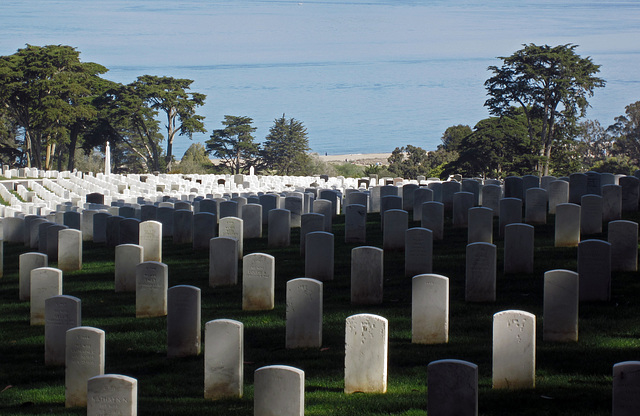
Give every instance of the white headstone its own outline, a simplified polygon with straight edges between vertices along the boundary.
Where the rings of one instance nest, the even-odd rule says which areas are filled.
[[[243,277],[242,310],[270,310],[274,308],[275,274],[275,258],[270,255],[262,253],[255,253],[244,256],[243,261]]]
[[[87,385],[87,416],[117,415],[122,416],[137,416],[137,411],[138,387],[136,379],[127,376],[114,374],[108,374],[89,378]]]
[[[30,279],[30,325],[45,325],[45,300],[53,296],[62,295],[62,286],[63,282],[62,273],[60,269],[48,267],[42,267],[31,270]]]
[[[281,365],[272,365],[257,369],[254,374],[254,416],[304,416],[304,385],[305,375],[304,371],[293,367]]]
[[[87,405],[87,388],[88,380],[92,377],[104,374],[105,358],[105,333],[103,330],[91,327],[82,326],[69,329],[66,333],[66,353],[65,362],[66,366],[65,375],[65,407],[74,407],[78,406],[83,407]]]
[[[162,223],[157,221],[149,220],[148,221],[144,221],[139,224],[139,244],[143,250],[143,261],[151,261],[162,262]]]
[[[579,283],[578,273],[572,271],[559,269],[545,272],[544,276],[543,337],[543,341],[561,342],[574,341],[578,341],[578,327]]]
[[[142,318],[162,316],[167,316],[168,265],[158,262],[149,261],[140,263],[136,267],[136,318]]]
[[[201,292],[199,288],[188,285],[179,285],[171,287],[168,291],[167,324],[167,357],[178,357],[195,356],[199,354],[201,349]]]
[[[285,345],[287,349],[298,348],[320,348],[322,344],[323,297],[323,283],[317,280],[306,278],[300,278],[287,281],[286,304],[286,341]]]
[[[492,366],[493,388],[500,389],[531,389],[535,387],[536,335],[536,316],[527,312],[515,310],[508,310],[494,314],[493,319],[493,362]]]
[[[448,342],[449,315],[449,278],[435,274],[421,274],[412,278],[412,343],[425,344],[442,344]]]
[[[478,416],[478,366],[466,361],[450,359],[429,362],[427,369],[428,376],[427,381],[427,415],[432,416],[447,416],[451,415],[462,416]]]
[[[352,249],[351,255],[351,303],[356,304],[381,304],[383,300],[383,250],[375,247],[365,246]]]
[[[466,271],[465,300],[469,302],[494,302],[496,299],[496,273],[497,253],[495,245],[487,243],[473,243],[466,246]]]
[[[225,398],[239,398],[243,396],[244,352],[244,325],[240,322],[226,319],[208,321],[205,326],[204,378],[204,399],[215,400]]]
[[[136,267],[144,261],[143,250],[143,246],[132,244],[117,245],[115,251],[115,292],[134,292],[136,289]]]
[[[218,237],[210,239],[209,264],[209,286],[213,287],[224,286],[231,286],[237,284],[238,274],[238,268],[237,243],[234,238],[226,237]]]
[[[31,293],[31,270],[42,267],[48,267],[48,258],[46,254],[31,252],[29,253],[24,253],[19,256],[19,300],[29,300]]]
[[[371,314],[359,314],[350,316],[346,319],[345,342],[346,347],[345,362],[345,385],[344,392],[348,394],[357,392],[368,393],[386,393],[387,387],[388,343],[388,321],[383,317]]]

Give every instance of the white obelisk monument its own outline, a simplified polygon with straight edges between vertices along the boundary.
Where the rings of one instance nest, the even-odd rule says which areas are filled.
[[[110,149],[110,145],[108,141],[106,142],[105,155],[105,163],[104,174],[106,175],[110,175],[111,171],[111,162]]]

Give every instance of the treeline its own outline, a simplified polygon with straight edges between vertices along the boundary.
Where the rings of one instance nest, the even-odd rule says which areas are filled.
[[[488,98],[485,104],[492,116],[479,122],[473,127],[462,125],[449,127],[442,136],[442,143],[433,153],[416,146],[397,147],[389,159],[388,169],[392,175],[414,178],[418,175],[445,178],[452,174],[460,174],[466,177],[482,177],[501,178],[511,175],[537,174],[562,176],[573,172],[590,170],[631,175],[640,165],[640,101],[627,105],[625,114],[616,118],[614,124],[604,129],[597,120],[581,121],[589,105],[587,99],[592,96],[596,88],[604,87],[606,81],[596,76],[600,68],[588,58],[583,58],[575,53],[576,45],[542,46],[528,44],[508,57],[500,57],[503,65],[488,67],[493,75],[485,82]]]
[[[640,101],[627,106],[625,115],[617,117],[614,124],[604,129],[598,121],[582,121],[594,90],[605,86],[605,81],[597,76],[599,66],[575,53],[576,45],[542,46],[530,44],[508,57],[500,57],[503,65],[488,67],[493,75],[485,82],[488,98],[485,104],[492,116],[473,126],[458,125],[447,128],[436,151],[428,152],[420,147],[410,145],[396,148],[389,159],[389,166],[371,166],[365,169],[345,165],[329,166],[310,155],[307,131],[302,122],[284,116],[276,119],[263,143],[256,142],[251,117],[226,115],[221,129],[214,130],[204,145],[195,142],[186,152],[179,164],[174,163],[173,144],[177,136],[191,137],[195,133],[205,133],[204,117],[196,113],[205,101],[206,95],[190,91],[192,80],[146,75],[129,84],[116,83],[101,77],[109,70],[100,64],[81,62],[76,48],[62,45],[36,46],[29,45],[12,55],[0,57],[0,163],[16,167],[35,167],[42,169],[100,171],[106,142],[111,142],[112,170],[117,173],[138,172],[215,172],[246,173],[252,166],[259,172],[286,175],[305,175],[335,172],[347,176],[358,176],[373,173],[413,178],[420,175],[444,178],[452,174],[498,178],[532,173],[562,175],[577,171],[591,170],[630,174],[640,166]],[[211,163],[210,157],[221,160],[216,166]]]
[[[250,167],[278,174],[307,174],[316,169],[310,156],[306,129],[300,121],[283,116],[275,120],[263,146],[256,142],[252,134],[255,130],[249,117],[225,116],[222,129],[214,130],[205,147],[197,142],[189,148],[179,166],[174,162],[173,145],[177,135],[191,138],[194,133],[205,133],[204,117],[196,113],[205,101],[206,95],[190,91],[192,80],[161,76],[144,75],[127,85],[107,80],[101,76],[109,70],[102,65],[80,61],[78,51],[73,47],[61,45],[37,46],[28,45],[11,56],[0,56],[0,162],[15,167],[33,167],[43,169],[100,171],[107,141],[111,144],[112,171],[117,173],[138,172],[206,172],[211,171],[246,172]],[[214,167],[208,156],[221,159],[221,163]]]
[[[539,141],[530,141],[526,123],[522,115],[511,117],[491,117],[480,121],[472,128],[467,125],[450,126],[444,133],[437,150],[429,152],[419,147],[410,145],[396,148],[389,159],[389,167],[369,167],[366,172],[411,178],[421,175],[445,179],[451,175],[458,174],[468,177],[501,178],[514,175],[538,174],[541,161]],[[578,123],[572,134],[566,134],[559,138],[551,152],[549,163],[549,175],[562,176],[575,172],[591,171],[630,175],[640,168],[640,101],[627,105],[625,114],[615,118],[615,123],[605,128],[596,120],[586,120]]]

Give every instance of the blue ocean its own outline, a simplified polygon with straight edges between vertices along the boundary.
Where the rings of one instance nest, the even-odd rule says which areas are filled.
[[[577,44],[576,53],[593,58],[608,86],[595,92],[587,117],[607,126],[631,103],[640,99],[640,1],[526,0],[520,1],[474,0],[450,1],[416,0],[321,0],[299,1],[273,0],[169,0],[3,0],[0,10],[0,55],[9,55],[26,45],[67,44],[79,49],[82,60],[100,63],[110,69],[105,78],[128,84],[144,73],[193,79],[192,90],[207,95],[206,105],[199,109],[209,132],[220,127],[225,114],[253,117],[257,140],[262,142],[274,120],[285,114],[305,123],[313,152],[337,154],[391,152],[395,147],[409,144],[435,150],[446,127],[459,124],[473,125],[489,115],[484,105],[486,94],[483,83],[490,75],[486,67],[500,64],[499,56],[508,56],[526,44]],[[192,142],[183,136],[174,143],[174,155],[179,159]],[[211,133],[194,136],[193,141],[204,142]]]

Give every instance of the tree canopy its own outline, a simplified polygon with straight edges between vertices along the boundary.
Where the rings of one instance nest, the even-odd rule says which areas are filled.
[[[577,46],[570,44],[555,46],[528,44],[508,57],[499,57],[503,62],[502,66],[492,66],[488,68],[494,75],[484,83],[490,97],[485,103],[492,115],[499,116],[512,116],[514,106],[522,109],[526,117],[529,129],[528,133],[532,142],[536,141],[541,144],[539,152],[542,162],[538,168],[539,172],[545,175],[549,174],[549,163],[553,146],[558,137],[558,126],[572,127],[585,113],[588,106],[587,98],[592,96],[595,88],[604,87],[606,81],[595,76],[599,71],[599,65],[594,64],[589,57],[583,58],[575,53]],[[537,132],[534,125],[536,119],[541,120],[541,129]]]
[[[47,169],[51,169],[56,146],[69,142],[69,132],[74,126],[78,129],[83,121],[94,117],[94,109],[89,105],[98,82],[94,79],[108,70],[104,67],[94,63],[82,63],[79,59],[79,52],[70,46],[52,45],[42,47],[29,45],[12,55],[0,57],[0,100],[6,109],[6,113],[23,132],[22,145],[27,166]]]
[[[207,152],[220,159],[222,164],[230,169],[232,173],[238,174],[246,172],[250,166],[254,165],[259,152],[259,145],[252,134],[257,128],[252,126],[253,121],[250,117],[244,116],[235,116],[225,115],[225,120],[221,122],[225,127],[221,129],[214,130],[210,139],[206,141],[206,146]]]
[[[288,175],[301,174],[306,167],[310,162],[309,149],[309,142],[306,129],[301,121],[295,120],[294,118],[286,119],[285,114],[280,118],[275,119],[273,125],[270,129],[262,148],[261,155],[265,167],[279,175]]]
[[[184,79],[177,79],[172,77],[144,75],[137,78],[134,86],[144,100],[149,102],[152,109],[163,112],[166,118],[167,144],[165,156],[167,170],[171,170],[173,144],[176,135],[183,135],[191,139],[193,134],[197,132],[206,133],[203,121],[204,117],[196,114],[196,108],[203,105],[206,95],[187,91],[194,80]]]

